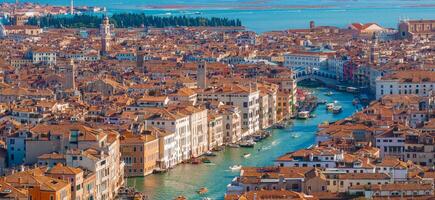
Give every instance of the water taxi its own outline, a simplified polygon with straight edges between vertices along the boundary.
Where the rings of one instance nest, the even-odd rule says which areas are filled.
[[[308,111],[300,111],[298,114],[298,118],[301,119],[308,119],[310,116],[310,112]]]
[[[333,112],[334,114],[338,114],[338,113],[342,112],[342,107],[340,106],[334,106],[333,108]]]

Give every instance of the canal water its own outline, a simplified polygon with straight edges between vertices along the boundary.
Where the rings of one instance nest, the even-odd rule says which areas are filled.
[[[224,151],[218,152],[216,157],[210,157],[212,164],[203,164],[199,165],[183,164],[179,165],[173,169],[166,173],[162,174],[151,175],[144,177],[131,178],[127,180],[128,185],[134,187],[138,190],[144,192],[150,199],[161,200],[169,200],[181,195],[185,196],[189,199],[201,199],[204,197],[208,197],[212,199],[223,199],[226,187],[239,172],[229,170],[229,167],[234,165],[251,166],[266,166],[273,165],[274,159],[288,152],[308,147],[315,142],[315,135],[319,124],[325,121],[331,122],[339,120],[349,116],[357,110],[351,103],[355,95],[337,91],[333,91],[333,95],[329,96],[324,95],[331,90],[324,88],[312,89],[314,95],[329,102],[337,101],[343,108],[343,113],[335,114],[326,111],[325,105],[319,105],[314,112],[315,118],[304,120],[293,120],[292,125],[285,129],[278,129],[272,130],[272,136],[256,144],[254,148],[226,148]],[[202,187],[206,187],[209,191],[206,195],[201,196],[195,192]],[[245,153],[249,153],[252,155],[247,158],[241,157]]]

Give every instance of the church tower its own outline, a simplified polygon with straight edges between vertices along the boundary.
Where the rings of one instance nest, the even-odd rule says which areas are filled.
[[[141,74],[146,73],[146,69],[144,65],[144,60],[145,52],[143,47],[139,46],[136,50],[136,67]]]
[[[65,71],[65,82],[64,89],[66,90],[70,89],[75,91],[76,89],[75,79],[76,71],[76,67],[74,62],[75,61],[71,59],[70,63],[67,67]]]
[[[377,64],[378,62],[379,57],[378,52],[378,41],[377,37],[375,33],[373,33],[370,49],[369,58],[369,63],[372,64]]]
[[[202,62],[198,64],[197,69],[197,87],[202,89],[206,89],[207,87],[207,67],[205,62]]]
[[[103,20],[103,22],[100,26],[101,44],[101,55],[106,55],[110,50],[111,32],[111,25],[108,17],[106,15]]]

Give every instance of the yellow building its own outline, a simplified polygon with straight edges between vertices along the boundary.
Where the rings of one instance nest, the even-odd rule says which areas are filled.
[[[39,168],[30,170],[16,173],[8,176],[4,179],[7,183],[16,188],[22,190],[27,190],[28,195],[29,199],[36,200],[71,200],[71,185],[66,181],[51,177],[45,176],[43,170]]]
[[[146,134],[136,135],[130,132],[125,132],[121,137],[121,146],[120,144],[121,152],[121,158],[125,163],[125,167],[124,169],[126,177],[140,176],[144,176],[152,173],[154,169],[156,169],[159,156],[159,140],[154,136],[150,134],[144,135]]]

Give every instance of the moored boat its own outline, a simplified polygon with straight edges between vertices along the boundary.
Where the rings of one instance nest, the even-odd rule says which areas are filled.
[[[310,116],[310,112],[308,111],[300,111],[298,114],[298,118],[301,119],[308,119]]]
[[[251,148],[254,147],[255,143],[256,144],[254,141],[250,140],[246,141],[243,141],[239,143],[239,146],[242,147],[247,147]]]
[[[216,156],[216,154],[210,151],[207,152],[203,155],[208,156]]]
[[[203,158],[202,161],[204,163],[211,163],[211,161],[207,158]]]

